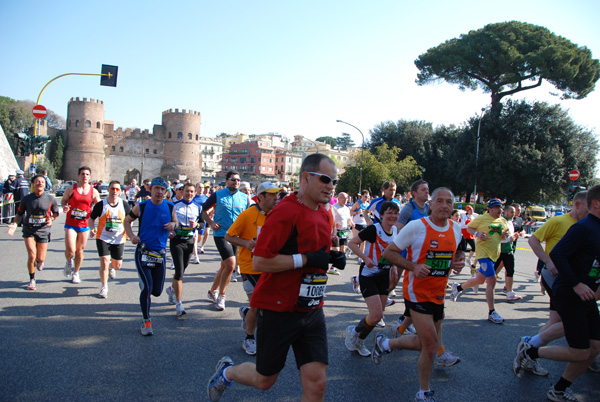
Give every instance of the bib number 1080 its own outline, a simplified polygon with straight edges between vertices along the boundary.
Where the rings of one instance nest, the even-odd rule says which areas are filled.
[[[303,284],[301,294],[306,297],[310,297],[312,298],[317,297],[321,297],[325,294],[326,285],[309,285]]]

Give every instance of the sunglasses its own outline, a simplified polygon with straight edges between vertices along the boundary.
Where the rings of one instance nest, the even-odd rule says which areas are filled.
[[[231,178],[228,180],[233,181],[239,182],[241,180],[238,178]]]
[[[333,179],[327,175],[321,173],[315,172],[307,172],[308,174],[315,175],[319,176],[320,181],[326,184],[329,184],[331,181],[334,187],[337,184],[338,180],[339,179]]]

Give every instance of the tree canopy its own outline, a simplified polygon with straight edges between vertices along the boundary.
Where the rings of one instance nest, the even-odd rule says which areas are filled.
[[[316,138],[316,141],[323,142],[324,142],[330,145],[332,148],[337,146],[337,141],[334,137],[328,136],[324,136]]]
[[[544,27],[522,22],[512,21],[500,23],[490,24],[478,30],[474,30],[429,49],[415,60],[415,64],[419,70],[416,81],[420,86],[441,80],[458,85],[461,90],[469,89],[475,90],[480,88],[491,95],[491,104],[496,116],[500,113],[502,97],[538,87],[546,80],[562,92],[562,98],[582,99],[592,92],[600,76],[600,61],[592,58],[591,51],[555,34]]]

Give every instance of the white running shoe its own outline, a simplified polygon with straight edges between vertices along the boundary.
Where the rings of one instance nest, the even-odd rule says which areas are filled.
[[[227,381],[223,376],[223,372],[226,368],[234,365],[233,361],[228,357],[222,357],[217,364],[215,372],[208,382],[207,390],[210,401],[215,402],[219,401],[222,395],[227,387],[232,385],[232,383]]]
[[[256,343],[255,339],[245,339],[242,344],[243,349],[248,355],[252,356],[256,355]]]
[[[460,358],[452,354],[452,352],[445,350],[441,355],[437,357],[437,367],[449,367],[459,363],[461,360]]]
[[[27,287],[28,290],[35,290],[36,288],[36,281],[35,279],[31,279]]]
[[[238,282],[237,275],[235,271],[234,271],[231,276],[231,282]]]
[[[226,297],[225,295],[221,295],[219,296],[218,296],[216,304],[216,309],[221,311],[225,310],[225,301]]]
[[[388,297],[392,298],[397,296],[396,292],[397,291],[393,290],[389,292]]]
[[[517,301],[522,299],[522,297],[518,295],[513,291],[509,291],[506,295],[506,301],[509,302]]]
[[[69,262],[65,263],[64,270],[64,276],[67,277],[71,276],[72,268],[73,270],[73,265],[72,260]]]
[[[72,275],[72,283],[77,284],[81,283],[81,281],[80,277],[79,272],[74,272]]]
[[[351,279],[351,281],[353,288],[354,293],[359,294],[361,293],[360,288],[360,286],[358,276],[352,276]]]
[[[493,312],[488,315],[488,320],[496,324],[501,324],[504,322],[504,318],[502,317],[494,310]]]
[[[349,351],[356,351],[360,356],[367,357],[371,355],[371,353],[369,349],[364,346],[364,340],[360,339],[354,330],[355,326],[351,325],[347,327],[346,332],[345,345]]]
[[[111,279],[115,279],[116,277],[116,270],[114,268],[110,268],[109,273],[109,278]]]
[[[547,399],[551,401],[562,402],[578,402],[579,400],[574,396],[569,387],[564,391],[558,391],[552,386],[549,390],[547,394]]]
[[[179,317],[180,317],[186,314],[186,312],[181,302],[176,304],[176,316]]]
[[[335,275],[340,275],[340,273],[338,269],[334,267],[330,267],[327,272],[328,274]]]
[[[174,289],[171,285],[166,288],[166,292],[168,296],[168,299],[169,303],[174,305],[177,303],[175,294]]]
[[[422,396],[419,396],[419,392],[415,397],[414,402],[435,402],[434,395],[434,391],[426,391],[428,392],[424,392]]]
[[[99,298],[107,298],[108,289],[106,285],[102,285],[100,291],[98,295]]]
[[[44,268],[44,264],[43,262],[39,262],[36,260],[35,259],[35,264],[36,268],[38,271],[42,271]]]
[[[382,362],[384,354],[388,354],[392,352],[390,351],[385,351],[382,345],[383,341],[387,339],[382,333],[378,333],[375,339],[374,346],[374,347],[371,353],[371,357],[373,361],[376,365],[378,365]]]
[[[386,324],[383,317],[382,318],[376,325],[377,328],[385,328]]]
[[[150,324],[147,328],[144,322],[142,325],[140,329],[141,334],[144,336],[152,336],[153,334],[152,325],[150,321]]]
[[[386,304],[386,308],[387,307],[394,305],[396,303],[395,300],[391,299],[392,298],[387,298]]]
[[[213,291],[208,290],[208,298],[211,302],[216,304],[217,302],[218,291],[217,290]]]
[[[198,256],[196,255],[197,256],[192,256],[194,257],[190,259],[190,263],[193,264],[200,264],[200,262]]]
[[[457,283],[453,283],[452,285],[451,298],[455,303],[462,292],[463,291],[458,291],[458,288],[459,284]]]

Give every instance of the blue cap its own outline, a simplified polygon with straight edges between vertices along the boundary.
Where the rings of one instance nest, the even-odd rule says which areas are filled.
[[[152,179],[151,183],[151,187],[155,185],[158,185],[164,187],[165,189],[168,188],[168,185],[165,179],[161,177],[156,177]]]
[[[502,206],[502,204],[501,200],[497,198],[494,198],[490,200],[488,204],[488,208],[494,207],[497,206]]]

